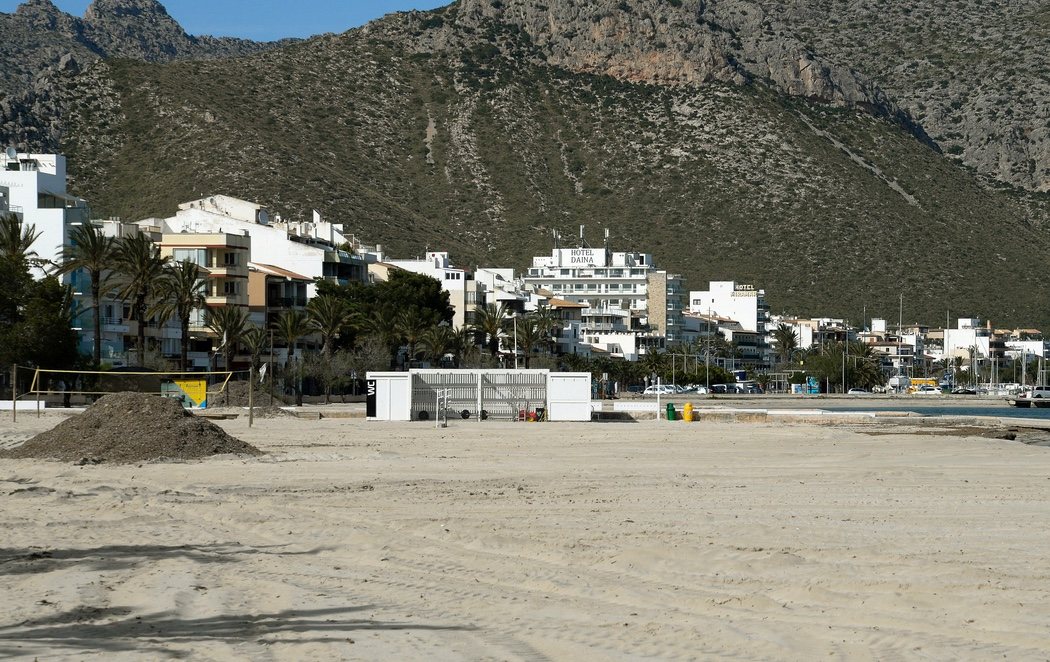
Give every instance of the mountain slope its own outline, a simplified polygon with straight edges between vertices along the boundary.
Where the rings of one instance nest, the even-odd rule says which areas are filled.
[[[1050,7],[1042,0],[1016,0],[1009,2],[985,2],[974,0],[946,3],[876,0],[812,0],[790,3],[757,0],[756,4],[815,51],[865,73],[908,109],[945,151],[987,177],[1033,191],[1050,192],[1050,40]]]
[[[165,62],[180,59],[226,58],[259,52],[291,42],[259,43],[243,39],[189,36],[157,0],[94,0],[81,19],[64,13],[49,0],[27,0],[11,14],[0,13],[0,141],[32,149],[55,149],[63,132],[62,122],[52,104],[54,76],[75,71],[101,58],[122,57],[154,62]]]
[[[642,71],[614,78],[607,67],[556,63],[540,38],[501,14],[473,13],[466,3],[435,12],[397,15],[362,29],[240,59],[153,65],[128,61],[102,62],[77,75],[64,76],[58,93],[68,131],[64,147],[70,157],[77,192],[88,197],[99,212],[132,218],[171,213],[177,203],[211,193],[227,193],[272,204],[287,217],[306,216],[313,207],[363,238],[403,255],[441,247],[462,264],[525,266],[530,256],[550,251],[552,229],[571,237],[585,223],[592,238],[609,227],[614,247],[650,250],[664,267],[685,274],[695,289],[711,278],[738,278],[767,288],[774,310],[845,316],[893,316],[903,292],[906,318],[939,323],[946,313],[989,316],[1003,324],[1046,324],[1048,285],[1038,275],[1048,241],[1038,219],[1007,194],[988,190],[919,139],[892,113],[846,98],[818,104],[736,64],[742,74],[650,83]],[[593,23],[585,14],[578,30]],[[730,33],[726,43],[745,40]]]

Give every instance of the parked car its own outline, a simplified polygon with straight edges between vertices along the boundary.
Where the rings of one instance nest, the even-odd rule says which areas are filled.
[[[951,390],[951,394],[956,395],[976,395],[977,393],[976,389],[965,387],[957,387]]]
[[[634,393],[643,393],[645,387],[641,385],[633,384],[626,387],[627,392]]]
[[[914,393],[916,395],[942,395],[942,391],[938,388],[933,386],[927,385],[923,385],[918,388]]]
[[[848,390],[847,394],[854,395],[858,395],[869,394],[868,390],[861,388],[856,388],[856,387]]]
[[[645,388],[643,394],[648,395],[673,395],[676,393],[676,389],[671,385],[652,385]]]
[[[727,385],[723,384],[715,384],[711,386],[711,394],[724,394],[728,392]]]
[[[708,390],[707,387],[703,386],[696,386],[694,391],[698,394],[708,394]]]

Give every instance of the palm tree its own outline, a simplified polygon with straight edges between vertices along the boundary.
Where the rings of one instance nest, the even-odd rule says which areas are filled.
[[[286,359],[291,359],[296,352],[299,339],[310,334],[311,330],[308,320],[305,314],[297,310],[288,310],[281,314],[274,323],[273,328],[277,336],[288,348]]]
[[[572,372],[590,372],[591,362],[587,357],[574,353],[572,354],[567,354],[562,358],[562,362],[567,369]]]
[[[426,332],[434,328],[438,321],[436,313],[430,310],[424,310],[414,307],[399,312],[397,319],[397,330],[408,346],[408,361],[409,367],[415,358],[417,345]]]
[[[387,346],[391,356],[391,367],[395,364],[401,338],[398,323],[398,314],[393,306],[387,305],[376,308],[371,315],[363,321],[365,329],[378,338]]]
[[[208,309],[205,322],[207,327],[218,337],[220,344],[218,349],[222,351],[224,368],[229,372],[232,368],[231,358],[235,354],[237,346],[242,342],[249,327],[249,316],[247,310],[238,306],[223,306],[221,307]]]
[[[100,229],[93,225],[85,224],[73,228],[70,234],[70,244],[63,247],[62,256],[62,264],[58,271],[59,275],[79,270],[85,271],[89,276],[92,308],[94,312],[93,321],[93,364],[96,371],[101,363],[101,299],[109,280],[116,257],[115,240],[104,235]]]
[[[541,304],[533,314],[537,327],[541,333],[542,339],[549,353],[553,354],[552,348],[556,348],[555,333],[563,326],[563,322],[559,316],[556,310],[545,304]]]
[[[647,378],[654,374],[661,377],[666,369],[666,354],[655,349],[646,352],[642,358],[641,363]]]
[[[846,366],[849,374],[849,384],[855,384],[866,389],[870,389],[876,386],[882,386],[885,382],[880,365],[880,360],[870,345],[862,342],[852,342],[847,345],[848,349],[847,355],[851,364]]]
[[[188,356],[190,341],[189,324],[194,311],[201,309],[205,306],[205,291],[204,270],[193,262],[181,261],[174,264],[165,265],[163,277],[157,287],[159,300],[153,309],[161,325],[174,316],[179,321],[181,350],[180,357],[180,369],[185,372],[188,368]]]
[[[37,255],[31,247],[40,236],[33,225],[25,226],[20,217],[12,213],[0,215],[0,258],[13,260],[27,270]]]
[[[311,330],[307,316],[300,311],[290,310],[281,314],[274,323],[273,328],[278,338],[288,347],[283,379],[288,380],[288,365],[294,358],[299,339],[310,334]],[[297,405],[302,406],[302,395],[298,377],[294,374],[291,379],[293,392]]]
[[[452,339],[452,345],[450,350],[454,355],[454,364],[456,368],[460,368],[464,358],[470,351],[476,350],[475,339],[475,335],[471,328],[465,326],[453,332]]]
[[[519,317],[516,326],[515,334],[517,348],[523,352],[525,367],[527,370],[530,366],[530,361],[533,350],[544,341],[544,333],[539,324],[539,320],[533,315],[527,315],[529,316]]]
[[[321,295],[311,300],[307,307],[308,322],[311,328],[320,334],[322,342],[322,352],[326,360],[330,360],[334,350],[333,341],[339,338],[340,333],[348,326],[352,320],[351,310],[344,300],[332,295]]]
[[[781,358],[782,363],[789,363],[792,354],[798,346],[798,337],[794,328],[782,321],[773,332],[773,338],[776,345],[777,351]]]
[[[475,321],[473,325],[476,331],[485,339],[492,357],[496,357],[499,351],[500,338],[504,331],[504,322],[509,315],[505,304],[496,305],[489,304],[485,306],[477,308],[476,312]]]
[[[155,296],[158,284],[162,281],[165,265],[169,262],[169,257],[161,257],[159,248],[144,234],[137,234],[121,240],[117,243],[115,265],[119,275],[119,284],[118,294],[123,300],[131,302],[132,319],[137,321],[138,358],[140,366],[145,363],[145,330],[148,319],[147,313]]]
[[[423,346],[423,353],[433,366],[438,365],[446,354],[455,351],[458,340],[457,335],[448,326],[432,326],[424,331],[419,340],[419,344]]]
[[[257,375],[261,366],[261,355],[268,345],[269,335],[265,330],[251,324],[242,336],[242,343],[244,347],[249,353],[253,370]]]

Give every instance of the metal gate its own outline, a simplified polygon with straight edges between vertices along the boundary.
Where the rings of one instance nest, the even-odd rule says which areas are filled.
[[[449,371],[419,371],[412,374],[412,401],[411,414],[412,420],[435,420],[440,412],[437,411],[439,395],[447,395],[446,413],[449,419],[500,420],[518,420],[522,413],[527,414],[546,407],[547,393],[547,373],[539,371],[479,371],[475,372]]]

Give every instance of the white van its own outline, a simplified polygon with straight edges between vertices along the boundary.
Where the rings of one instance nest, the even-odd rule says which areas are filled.
[[[1050,386],[1043,385],[1045,386],[1035,386],[1029,395],[1030,399],[1050,399]]]

